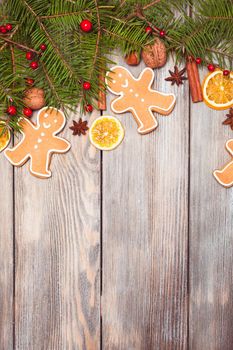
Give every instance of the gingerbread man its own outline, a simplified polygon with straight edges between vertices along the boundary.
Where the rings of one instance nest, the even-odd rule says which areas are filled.
[[[213,172],[214,176],[218,182],[222,185],[226,187],[231,187],[233,184],[233,160],[232,160],[221,170],[217,170]],[[231,139],[227,141],[226,146],[227,151],[229,152],[232,157],[233,157],[233,139]]]
[[[61,111],[51,107],[45,107],[37,114],[37,123],[35,125],[27,119],[23,118],[20,122],[22,126],[23,130],[22,129],[23,138],[14,148],[5,150],[5,155],[12,165],[17,166],[21,166],[30,159],[30,171],[32,175],[42,178],[48,178],[52,175],[49,169],[52,153],[66,153],[70,148],[70,143],[64,139],[57,136],[56,135],[64,128],[66,120],[64,115]]]
[[[154,74],[153,70],[149,68],[145,68],[140,75],[138,79],[134,78],[126,68],[120,66],[116,66],[107,73],[106,82],[110,91],[115,94],[120,96],[114,100],[111,105],[112,110],[116,113],[123,113],[128,111],[132,113],[138,125],[138,132],[141,134],[145,134],[150,132],[157,128],[158,123],[153,113],[154,112],[164,115],[168,115],[173,110],[176,100],[174,95],[162,93],[152,89],[151,86],[154,80]]]

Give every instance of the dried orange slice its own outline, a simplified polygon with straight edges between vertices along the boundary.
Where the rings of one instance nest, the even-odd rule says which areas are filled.
[[[6,128],[6,126],[4,122],[1,122],[0,125],[0,152],[4,150],[7,146],[9,144],[10,138],[10,132],[8,128]]]
[[[112,150],[116,148],[122,141],[124,137],[124,130],[121,123],[120,122],[117,118],[110,116],[104,116],[96,119],[93,123],[90,129],[89,133],[89,137],[92,144],[97,148],[101,150]]]
[[[203,97],[206,104],[210,107],[217,110],[222,110],[227,109],[233,106],[233,71],[228,76],[224,76],[222,71],[220,69],[216,69],[215,71],[209,74],[205,79],[203,83]]]

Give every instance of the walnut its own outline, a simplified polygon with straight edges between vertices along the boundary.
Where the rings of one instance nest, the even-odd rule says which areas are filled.
[[[142,52],[142,57],[146,65],[147,66],[153,69],[161,67],[165,65],[167,58],[166,49],[165,45],[162,41],[157,38],[156,37],[155,43],[152,45],[146,45]]]
[[[33,88],[26,90],[24,99],[23,100],[26,106],[34,110],[40,109],[45,106],[45,103],[44,90],[39,88],[33,87]]]
[[[137,52],[133,52],[131,53],[125,57],[125,62],[129,65],[135,66],[139,64],[140,62],[140,56]]]

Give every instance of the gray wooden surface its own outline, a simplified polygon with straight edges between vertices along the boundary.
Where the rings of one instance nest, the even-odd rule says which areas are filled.
[[[72,150],[66,155],[55,155],[52,164],[53,177],[48,180],[38,180],[28,173],[27,166],[13,170],[1,153],[0,164],[2,187],[0,193],[1,226],[0,245],[0,350],[93,350],[97,349],[122,350],[229,350],[233,349],[232,322],[233,305],[232,290],[233,189],[223,189],[212,177],[212,171],[217,167],[222,166],[229,157],[224,148],[225,141],[233,135],[229,128],[220,126],[225,112],[215,112],[207,108],[203,103],[194,105],[190,102],[188,83],[179,88],[170,86],[164,80],[173,64],[170,60],[166,67],[156,71],[155,85],[160,91],[176,93],[177,103],[174,111],[169,117],[158,116],[159,128],[153,133],[144,136],[138,135],[136,124],[130,114],[118,116],[126,129],[125,141],[114,151],[101,153],[91,146],[87,137],[74,137],[68,128],[73,120],[79,118],[79,113],[72,115],[63,134],[72,144]],[[136,76],[144,68],[142,64],[130,69]],[[112,96],[108,95],[108,114],[113,115],[109,106]],[[94,112],[89,122],[95,119],[99,112]],[[122,65],[122,59],[118,57],[116,61]]]

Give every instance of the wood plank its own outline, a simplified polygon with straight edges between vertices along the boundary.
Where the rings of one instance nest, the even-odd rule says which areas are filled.
[[[221,350],[231,350],[233,342],[232,325],[232,319],[233,301],[232,296],[233,274],[233,259],[232,255],[233,245],[232,235],[233,231],[233,189],[226,189],[219,185],[212,175],[213,170],[222,166],[231,158],[225,149],[225,142],[232,137],[232,131],[227,127],[221,125],[225,115],[225,111],[217,112],[206,107],[204,103],[191,106],[191,139],[190,210],[190,294],[190,349]],[[202,73],[202,79],[206,73]]]
[[[168,74],[168,67],[173,68],[173,64],[170,60],[164,69],[156,70],[156,85],[159,90],[166,92],[174,92],[177,97],[177,104],[171,116],[166,117],[158,116],[159,128],[154,132],[148,135],[142,136],[137,133],[136,123],[129,113],[118,117],[126,128],[126,135],[122,145],[113,152],[103,154],[103,295],[102,299],[103,321],[103,348],[113,350],[186,349],[187,345],[187,267],[188,253],[187,249],[188,233],[188,194],[189,108],[188,85],[177,88],[164,81]],[[141,65],[130,69],[136,76],[145,67]],[[108,106],[113,97],[108,96]],[[118,64],[124,64],[120,58]],[[108,113],[113,114],[109,108]]]
[[[78,120],[79,114],[71,116],[65,131],[63,135],[72,142],[72,150],[64,155],[54,155],[52,166],[53,175],[51,179],[43,180],[32,177],[25,166],[16,170],[15,196],[16,200],[16,324],[16,349],[44,349],[48,350],[53,349],[59,350],[70,349],[99,349],[100,337],[100,232],[100,154],[89,146],[88,136],[82,137],[74,137],[68,127],[72,124],[73,119]]]
[[[13,280],[14,270],[13,266],[14,262],[13,251],[13,189],[13,169],[2,153],[1,152],[0,161],[1,187],[0,196],[0,210],[1,214],[0,237],[0,349],[5,349],[9,350],[13,349],[13,320],[14,316],[13,305],[13,299],[14,295]]]

